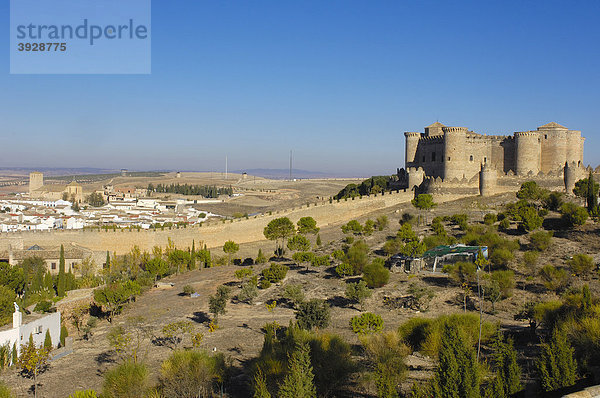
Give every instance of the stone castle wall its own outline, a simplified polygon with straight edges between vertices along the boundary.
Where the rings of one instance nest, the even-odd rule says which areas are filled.
[[[409,202],[413,199],[414,193],[409,190],[343,201],[330,203],[326,201],[296,208],[253,217],[224,222],[216,221],[206,223],[200,227],[192,227],[168,230],[131,230],[103,231],[94,230],[32,231],[0,234],[0,250],[8,250],[8,245],[20,240],[25,247],[37,244],[42,247],[73,243],[95,251],[113,251],[119,254],[127,253],[135,244],[143,250],[151,250],[154,245],[166,246],[170,237],[178,247],[190,247],[194,239],[197,245],[201,242],[211,248],[221,247],[228,239],[240,244],[264,240],[263,230],[270,220],[280,217],[289,217],[295,224],[300,217],[309,216],[314,217],[320,227],[344,223],[374,211]],[[442,195],[435,198],[437,203],[457,199],[458,195]]]

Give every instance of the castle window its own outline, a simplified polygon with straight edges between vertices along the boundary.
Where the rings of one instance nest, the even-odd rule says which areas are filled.
[[[473,161],[473,155],[470,155],[470,161]]]
[[[484,157],[484,163],[487,163],[487,157]]]
[[[431,161],[435,161],[436,159],[436,154],[434,151],[431,155]]]
[[[51,265],[51,269],[54,270],[56,269],[56,262],[52,262]]]
[[[450,159],[452,158],[448,157],[448,161],[452,160]]]
[[[422,161],[423,162],[427,161],[426,160],[425,154],[424,156],[423,154]]]
[[[547,135],[548,134],[544,135],[544,138],[547,139]]]

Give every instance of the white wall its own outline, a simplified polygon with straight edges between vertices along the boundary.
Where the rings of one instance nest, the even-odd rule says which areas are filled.
[[[32,321],[19,327],[0,332],[0,345],[9,344],[11,349],[16,341],[17,345],[17,350],[19,354],[21,345],[27,344],[29,340],[29,336],[32,335],[34,342],[37,346],[42,346],[44,343],[46,331],[50,329],[50,335],[52,340],[53,348],[57,347],[60,341],[60,329],[61,325],[60,321],[61,317],[60,312],[55,312],[38,319]]]

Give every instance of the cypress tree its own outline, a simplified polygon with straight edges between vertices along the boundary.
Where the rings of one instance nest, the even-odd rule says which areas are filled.
[[[61,245],[60,250],[59,269],[57,285],[57,296],[62,297],[65,295],[66,285],[65,264],[64,249],[62,243]]]
[[[467,344],[463,336],[456,326],[446,324],[442,333],[438,367],[437,367],[434,378],[434,396],[449,398],[476,398],[480,397],[480,393],[479,388],[480,384],[478,366],[475,355],[474,349]]]
[[[44,347],[47,351],[51,351],[52,349],[52,342],[50,334],[49,329],[47,329],[44,341]]]
[[[566,334],[558,330],[555,330],[549,343],[542,344],[542,350],[538,364],[538,371],[540,376],[542,387],[544,391],[552,391],[560,388],[574,385],[577,378],[577,367],[573,355],[574,351],[567,339]]]
[[[253,398],[271,398],[271,395],[268,389],[265,375],[259,367],[254,377],[254,393]]]
[[[318,235],[317,233],[316,244],[317,246],[321,246],[322,244],[321,238],[319,233]]]
[[[106,262],[104,267],[105,269],[109,269],[110,267],[110,255],[108,250],[106,253]]]
[[[12,352],[12,365],[16,365],[18,360],[17,350],[16,341],[13,345]]]
[[[258,264],[262,264],[266,262],[267,260],[265,256],[263,255],[262,251],[263,250],[259,248],[259,249],[256,260],[254,261]]]
[[[300,343],[290,358],[288,368],[288,373],[280,386],[278,398],[316,398],[316,389],[313,382],[314,377],[313,370],[310,360],[310,350],[307,343]]]
[[[195,241],[193,240],[191,249],[190,258],[190,269],[192,270],[196,269],[196,256],[195,245]]]
[[[594,188],[595,182],[591,171],[590,171],[588,179],[587,190],[587,196],[586,198],[588,211],[591,213],[597,208],[598,204],[598,199]]]
[[[581,306],[584,313],[588,313],[590,310],[592,306],[592,299],[590,290],[588,285],[587,284],[583,286],[582,291],[582,302]]]
[[[500,334],[496,340],[494,358],[496,369],[496,377],[493,384],[493,396],[500,398],[508,398],[521,389],[520,377],[521,375],[521,370],[516,361],[516,353],[512,339],[505,341]]]
[[[61,346],[65,347],[65,341],[67,336],[68,338],[68,331],[65,325],[64,324],[61,326],[60,335],[60,342]]]
[[[54,285],[53,278],[50,272],[48,271],[47,271],[44,277],[44,288],[46,291],[54,293]]]

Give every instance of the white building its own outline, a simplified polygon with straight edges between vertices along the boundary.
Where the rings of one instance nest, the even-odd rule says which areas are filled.
[[[60,341],[61,315],[57,310],[57,312],[34,318],[27,323],[23,324],[22,314],[15,303],[15,311],[13,314],[13,319],[12,328],[8,329],[4,328],[0,330],[0,345],[7,345],[11,348],[16,345],[18,355],[20,354],[21,346],[27,344],[31,335],[36,346],[43,346],[47,330],[49,330],[53,348],[57,348]]]

